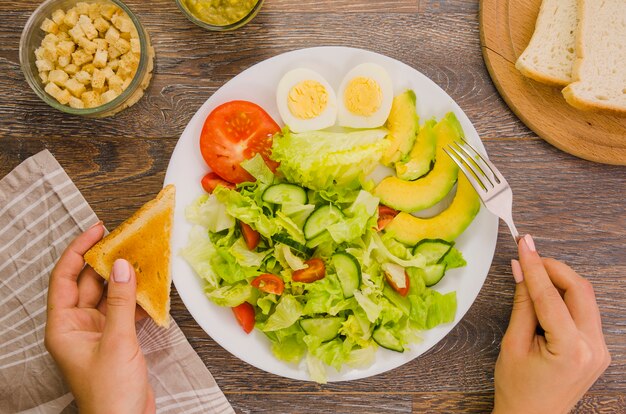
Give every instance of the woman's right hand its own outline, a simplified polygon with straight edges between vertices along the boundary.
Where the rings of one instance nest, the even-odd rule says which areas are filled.
[[[610,357],[603,335],[600,315],[591,284],[568,266],[554,259],[542,259],[536,251],[532,238],[526,235],[519,243],[519,261],[512,260],[513,274],[517,283],[512,314],[508,328],[503,338],[495,370],[495,390],[494,413],[514,414],[519,413],[565,413],[571,410],[609,365]],[[536,333],[539,325],[544,330],[543,334]]]
[[[48,312],[45,336],[45,345],[59,367],[75,398],[81,413],[155,413],[155,402],[154,393],[148,381],[147,366],[136,335],[135,321],[146,314],[136,304],[136,276],[133,268],[126,260],[119,259],[115,261],[106,294],[103,280],[90,266],[86,266],[82,255],[103,237],[105,227],[98,223],[76,238],[67,248],[52,271],[48,293]]]

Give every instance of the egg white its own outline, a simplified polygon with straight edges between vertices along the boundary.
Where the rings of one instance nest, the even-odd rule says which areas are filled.
[[[305,68],[298,68],[285,73],[279,82],[276,94],[277,106],[281,117],[284,123],[294,132],[301,132],[324,129],[334,125],[337,117],[337,101],[335,92],[323,76],[313,70]],[[327,104],[323,111],[316,117],[308,119],[302,119],[293,115],[288,105],[288,97],[292,88],[298,84],[308,80],[316,81],[325,88],[328,97]]]
[[[340,126],[354,128],[376,128],[382,126],[388,118],[391,109],[393,98],[393,86],[392,81],[388,73],[382,66],[372,63],[363,63],[350,70],[344,77],[341,83],[338,93],[338,122]],[[378,83],[382,93],[382,99],[380,107],[373,114],[366,116],[353,113],[345,106],[345,99],[346,89],[352,79],[359,77],[371,79]]]

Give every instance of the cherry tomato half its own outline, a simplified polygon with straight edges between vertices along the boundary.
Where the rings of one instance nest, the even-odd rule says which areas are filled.
[[[244,239],[249,250],[254,250],[258,246],[260,239],[260,235],[257,231],[253,229],[247,224],[243,222],[239,222],[242,235]]]
[[[209,194],[213,192],[217,186],[221,185],[225,187],[230,189],[234,189],[235,185],[221,178],[220,176],[213,172],[209,172],[201,179],[201,184],[204,190]]]
[[[248,181],[254,181],[253,177],[240,166],[241,162],[259,153],[273,172],[279,164],[269,158],[271,152],[272,140],[274,134],[280,131],[280,126],[259,106],[249,101],[230,101],[219,106],[212,111],[205,121],[200,138],[200,148],[204,160],[213,171],[226,181],[237,184]]]
[[[387,272],[385,272],[385,277],[389,285],[399,294],[404,297],[408,294],[410,286],[410,279],[408,275],[405,270],[405,287],[401,288],[397,286],[390,276],[389,276]]]
[[[246,333],[250,333],[253,329],[255,324],[255,312],[253,307],[249,302],[245,302],[241,304],[232,308],[234,314],[238,322],[243,329]]]
[[[309,267],[294,271],[292,277],[293,280],[298,282],[309,283],[325,278],[325,265],[322,259],[317,258],[313,258],[303,262]]]
[[[279,295],[283,294],[284,288],[284,284],[283,280],[279,277],[275,275],[271,274],[263,274],[252,280],[251,285],[256,288],[264,292]]]
[[[399,212],[387,206],[383,205],[378,205],[378,221],[377,223],[378,227],[378,231],[382,230],[392,221]]]

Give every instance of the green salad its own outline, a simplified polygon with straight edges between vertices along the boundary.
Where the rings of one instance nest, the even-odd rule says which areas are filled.
[[[317,131],[294,133],[286,128],[273,137],[272,159],[281,164],[274,174],[259,153],[240,164],[255,179],[231,187],[219,185],[209,194],[202,195],[186,209],[186,219],[193,224],[188,245],[180,252],[205,283],[204,289],[208,298],[217,305],[233,308],[238,321],[246,331],[255,328],[264,333],[270,342],[273,353],[278,359],[296,364],[305,359],[311,379],[321,383],[326,382],[328,366],[340,371],[343,366],[366,367],[372,363],[378,346],[401,353],[420,340],[420,332],[454,320],[456,309],[456,292],[442,294],[430,288],[442,278],[446,270],[466,265],[462,255],[451,242],[430,238],[409,247],[378,229],[385,212],[378,198],[373,195],[375,184],[366,178],[379,164],[389,145],[386,129],[382,128],[344,132]],[[251,244],[251,234],[257,235]]]

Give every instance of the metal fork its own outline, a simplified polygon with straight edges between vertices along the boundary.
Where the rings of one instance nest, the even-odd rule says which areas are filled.
[[[512,205],[513,197],[511,188],[506,180],[493,163],[488,160],[487,157],[482,155],[468,143],[463,138],[449,145],[444,150],[460,168],[474,188],[488,210],[503,220],[507,225],[516,243],[518,242],[520,237],[512,218]]]

